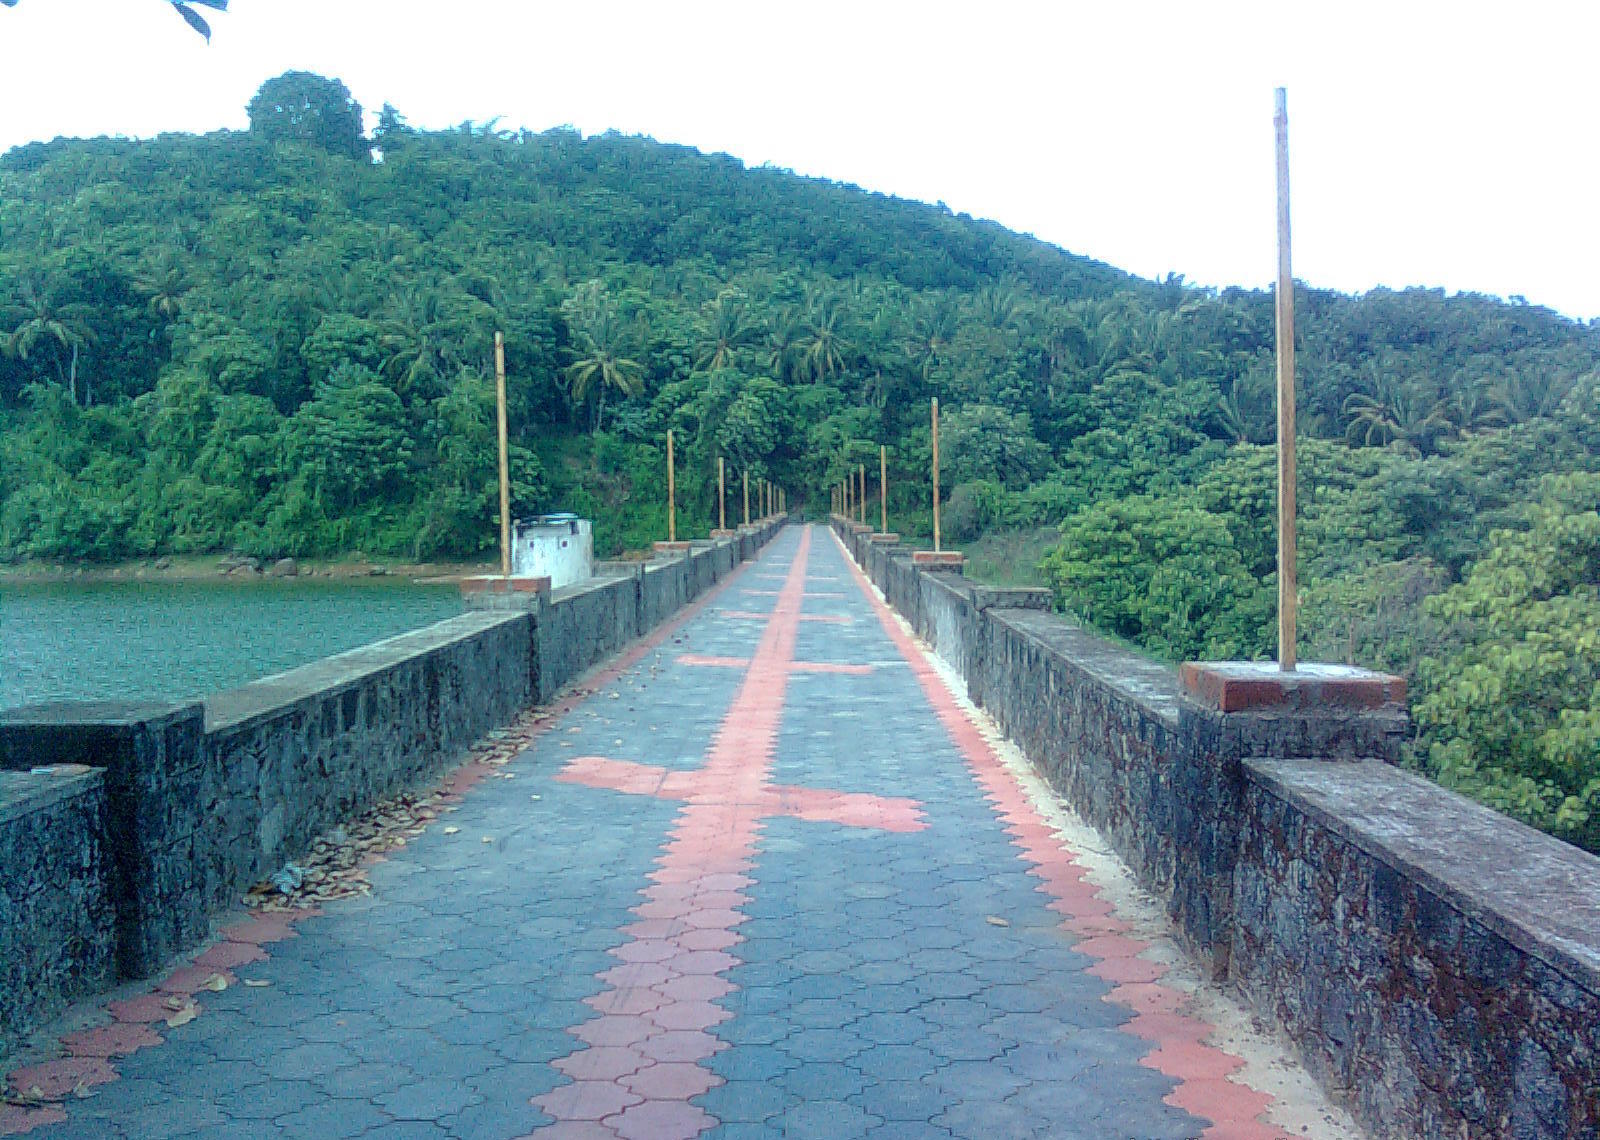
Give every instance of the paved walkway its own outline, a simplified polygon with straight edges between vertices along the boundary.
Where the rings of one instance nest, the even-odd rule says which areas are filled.
[[[1226,1079],[1240,1062],[1202,1042],[1211,1026],[1177,1012],[1181,999],[1038,814],[921,654],[871,593],[826,528],[790,528],[753,564],[616,668],[494,779],[460,778],[460,806],[372,870],[374,892],[291,924],[267,915],[244,924],[153,995],[113,1005],[110,1025],[70,1040],[74,1056],[16,1081],[94,1094],[57,1109],[0,1115],[0,1129],[35,1127],[42,1138],[469,1138],[908,1137],[1261,1138],[1279,1135],[1257,1119],[1269,1098]],[[170,1029],[165,994],[197,991],[203,1013]],[[219,993],[197,988],[219,970],[234,984]]]

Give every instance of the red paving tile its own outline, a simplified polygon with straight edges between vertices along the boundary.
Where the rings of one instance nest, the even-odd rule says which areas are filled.
[[[698,1061],[709,1057],[727,1047],[726,1043],[707,1033],[699,1030],[668,1030],[660,1032],[640,1043],[638,1047],[641,1052],[659,1062],[675,1062]]]
[[[1243,1066],[1242,1060],[1219,1049],[1190,1040],[1169,1040],[1160,1039],[1160,1047],[1141,1059],[1141,1064],[1184,1081],[1215,1079],[1228,1076]]]
[[[600,1121],[642,1101],[640,1096],[609,1080],[581,1080],[534,1098],[531,1102],[558,1121]]]
[[[114,1020],[131,1024],[147,1024],[166,1020],[174,1011],[173,1006],[168,1004],[173,995],[169,993],[154,992],[133,998],[108,1003],[107,1010]]]
[[[695,1064],[683,1062],[666,1062],[652,1065],[620,1080],[624,1086],[649,1100],[685,1100],[702,1094],[724,1083],[722,1078]]]
[[[73,1095],[78,1088],[88,1089],[117,1080],[119,1076],[103,1057],[66,1057],[14,1070],[8,1076],[8,1083],[15,1092],[24,1096],[33,1096],[48,1100],[57,1100]]]
[[[595,1046],[569,1055],[553,1063],[553,1067],[559,1069],[577,1081],[613,1081],[630,1075],[654,1064],[652,1060],[635,1049],[624,1046]]]
[[[60,1044],[73,1056],[106,1058],[133,1053],[140,1049],[161,1044],[163,1038],[143,1024],[113,1022],[109,1025],[77,1032],[63,1037]]]
[[[268,954],[257,945],[248,943],[223,941],[209,948],[194,959],[194,965],[211,971],[228,970],[247,964],[267,960]]]
[[[612,1014],[604,1015],[568,1030],[571,1035],[594,1046],[635,1046],[660,1030],[657,1024],[643,1015],[629,1015]]]
[[[676,1099],[649,1100],[607,1120],[619,1136],[627,1140],[690,1140],[716,1125],[717,1121],[702,1110]]]
[[[24,1135],[49,1125],[65,1122],[68,1116],[60,1107],[53,1105],[29,1107],[0,1103],[0,1136]]]

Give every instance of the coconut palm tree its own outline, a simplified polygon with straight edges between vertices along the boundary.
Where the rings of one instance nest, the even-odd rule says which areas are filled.
[[[1397,445],[1405,451],[1428,452],[1440,436],[1453,434],[1455,427],[1450,418],[1448,402],[1434,395],[1403,384],[1386,373],[1379,373],[1373,379],[1371,392],[1355,392],[1346,399],[1342,410],[1350,418],[1346,437],[1362,446]]]
[[[643,392],[643,365],[624,354],[631,350],[632,339],[612,300],[600,281],[591,281],[577,288],[561,307],[571,331],[573,359],[566,369],[572,402],[582,404],[592,393],[596,396],[591,429],[598,434],[602,422],[608,394],[614,389],[624,395],[637,395]]]
[[[54,367],[57,380],[68,388],[75,403],[78,398],[78,368],[81,350],[96,338],[87,323],[88,309],[83,305],[61,304],[49,285],[32,275],[24,275],[18,283],[21,305],[14,318],[19,321],[6,337],[5,347],[8,354],[25,361],[45,355]]]
[[[843,372],[846,355],[852,347],[843,334],[844,321],[837,300],[823,295],[814,301],[804,320],[798,345],[802,371],[817,384]]]
[[[956,335],[959,323],[958,308],[948,296],[942,295],[932,301],[917,305],[912,318],[912,330],[906,342],[906,351],[924,382],[928,380],[932,369],[944,359]]]
[[[699,349],[695,363],[697,368],[712,371],[731,366],[736,352],[753,342],[759,330],[748,312],[746,296],[740,290],[728,288],[720,291],[714,299],[704,305],[697,326]]]

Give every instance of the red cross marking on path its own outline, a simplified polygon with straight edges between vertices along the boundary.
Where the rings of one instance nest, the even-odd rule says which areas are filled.
[[[715,735],[703,767],[685,771],[597,757],[576,757],[557,777],[563,781],[682,802],[634,922],[621,929],[629,940],[610,951],[620,964],[598,975],[608,988],[585,1001],[600,1015],[568,1031],[587,1046],[553,1063],[574,1081],[533,1100],[557,1122],[537,1135],[543,1138],[618,1137],[624,1140],[691,1140],[719,1122],[688,1101],[723,1082],[700,1063],[727,1046],[707,1031],[732,1015],[714,1002],[736,988],[721,976],[740,961],[727,951],[741,940],[733,928],[742,923],[761,830],[768,818],[788,817],[905,833],[926,827],[916,800],[774,784],[771,773],[799,623],[810,541],[807,528],[771,615],[738,693]]]

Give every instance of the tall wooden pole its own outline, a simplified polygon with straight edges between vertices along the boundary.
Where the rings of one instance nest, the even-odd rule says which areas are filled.
[[[675,476],[674,443],[673,431],[669,429],[666,436],[667,450],[669,508],[669,542],[676,542],[675,511]]]
[[[859,516],[859,522],[865,526],[865,514],[866,508],[865,504],[866,494],[865,471],[864,464],[858,464],[859,492],[858,500]]]
[[[507,407],[504,343],[503,334],[497,330],[495,337],[495,358],[496,380],[500,529],[501,563],[502,575],[509,577],[512,569],[508,452]]]
[[[1276,141],[1278,268],[1276,307],[1279,527],[1278,550],[1279,670],[1290,673],[1296,669],[1296,618],[1297,594],[1295,403],[1294,336],[1294,291],[1291,260],[1288,148],[1288,122],[1285,88],[1276,89],[1275,127]]]
[[[718,462],[719,524],[719,530],[726,530],[725,505],[725,459],[719,455]]]
[[[746,469],[742,472],[743,494],[743,524],[746,526],[750,525],[750,492],[748,470]]]
[[[938,553],[941,549],[940,514],[940,490],[939,486],[940,464],[939,441],[939,419],[938,398],[934,397],[931,404],[932,446],[932,489],[934,550]]]
[[[880,533],[887,533],[887,481],[886,446],[880,446]]]

